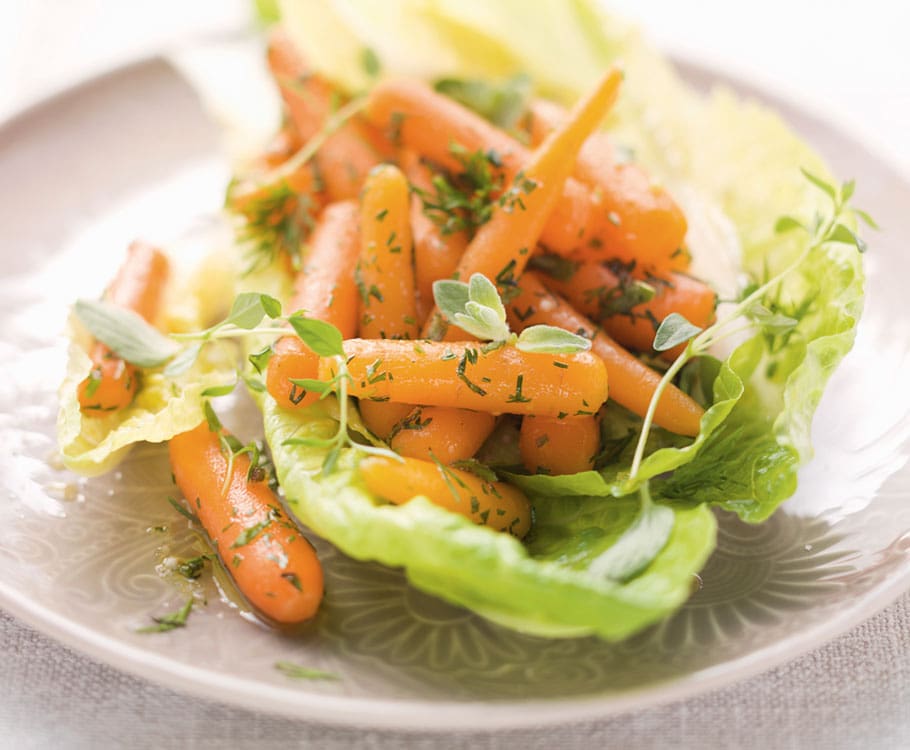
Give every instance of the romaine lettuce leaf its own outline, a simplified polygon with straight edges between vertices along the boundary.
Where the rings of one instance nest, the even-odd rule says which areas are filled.
[[[270,445],[280,484],[296,517],[353,558],[404,568],[410,580],[421,589],[472,610],[492,620],[524,632],[553,637],[595,634],[610,640],[621,639],[667,615],[688,597],[693,575],[701,568],[715,545],[715,519],[707,506],[673,506],[675,521],[669,541],[643,573],[623,585],[591,573],[587,568],[633,521],[640,507],[636,498],[612,499],[582,497],[541,499],[535,506],[536,526],[526,545],[509,536],[472,523],[419,497],[402,506],[388,505],[369,495],[358,475],[354,451],[346,448],[334,474],[320,475],[324,450],[284,443],[290,437],[328,438],[338,429],[331,405],[323,402],[296,412],[279,408],[269,396],[257,394],[263,409],[266,438]]]

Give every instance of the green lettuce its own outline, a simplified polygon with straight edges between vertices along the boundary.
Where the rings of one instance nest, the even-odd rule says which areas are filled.
[[[717,283],[736,292],[745,277],[757,284],[806,257],[762,302],[798,322],[786,333],[761,333],[741,342],[697,384],[708,402],[698,438],[690,442],[655,429],[636,479],[630,479],[632,443],[605,469],[563,477],[509,475],[533,498],[536,525],[524,545],[436,508],[420,497],[402,507],[382,504],[368,494],[357,476],[355,456],[345,455],[340,472],[323,478],[319,450],[283,444],[289,436],[332,434],[330,409],[290,414],[264,399],[265,425],[281,483],[298,518],[354,557],[403,567],[415,585],[519,630],[552,636],[594,633],[609,640],[621,638],[664,616],[687,598],[691,578],[713,550],[715,530],[711,504],[731,510],[748,522],[761,521],[795,491],[799,466],[811,457],[810,424],[828,378],[852,345],[863,299],[863,269],[854,247],[831,241],[813,249],[807,233],[774,231],[779,216],[790,215],[808,226],[832,210],[830,198],[804,178],[801,168],[830,181],[825,163],[770,110],[720,87],[705,96],[694,93],[634,30],[604,12],[594,0],[542,0],[531,7],[517,0],[396,0],[386,3],[282,0],[283,21],[317,67],[353,92],[370,83],[361,61],[367,48],[380,61],[383,74],[418,74],[428,79],[485,77],[501,80],[527,72],[541,93],[570,103],[588,89],[610,63],[622,58],[627,77],[622,96],[607,125],[614,137],[680,199],[691,221],[690,244],[699,270],[734,269]],[[595,574],[598,560],[635,521],[640,507],[635,491],[647,480],[654,500],[674,512],[674,526],[667,544],[641,574],[622,584]]]

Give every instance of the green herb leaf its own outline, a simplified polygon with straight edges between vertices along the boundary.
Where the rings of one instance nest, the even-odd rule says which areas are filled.
[[[196,362],[203,346],[203,342],[199,341],[191,344],[183,348],[167,365],[163,371],[164,376],[168,378],[175,378],[188,372]]]
[[[193,606],[193,600],[191,597],[179,611],[159,617],[153,617],[155,625],[137,629],[137,633],[167,632],[185,626],[188,617]]]
[[[783,233],[797,229],[801,229],[805,230],[805,226],[795,218],[791,216],[781,216],[775,224],[774,231],[777,233]]]
[[[281,312],[281,305],[275,298],[256,292],[245,292],[238,295],[235,299],[229,314],[218,327],[226,325],[233,325],[246,330],[253,329],[261,322],[264,317],[277,317]],[[273,313],[277,307],[277,315],[270,315],[267,311],[267,306]]]
[[[876,222],[867,212],[861,209],[855,208],[852,209],[857,216],[864,221],[867,225],[873,229],[878,230],[880,229],[879,225]]]
[[[233,392],[237,384],[235,381],[235,383],[209,387],[200,392],[202,397],[218,397],[227,395]]]
[[[267,346],[258,352],[251,353],[248,357],[249,362],[252,364],[256,371],[260,374],[265,370],[270,359],[273,353],[271,346]]]
[[[808,180],[814,185],[828,195],[833,201],[837,200],[838,191],[834,186],[801,167],[801,171],[806,178]]]
[[[552,326],[544,325],[535,325],[524,329],[517,339],[515,347],[523,351],[557,354],[558,353],[572,353],[590,350],[591,342],[586,338]]]
[[[333,385],[331,382],[318,380],[316,379],[303,378],[299,379],[290,379],[291,383],[307,391],[323,394],[333,391]]]
[[[476,112],[494,124],[504,129],[512,128],[526,110],[529,96],[532,90],[531,79],[525,74],[520,74],[499,84],[491,83],[484,80],[447,78],[438,80],[433,86],[437,91],[455,100]]]
[[[247,388],[256,393],[264,393],[267,389],[263,382],[255,377],[248,375],[243,375],[242,377]]]
[[[288,320],[297,334],[312,351],[321,356],[344,356],[343,338],[339,330],[334,326],[321,320],[311,319],[294,313]]]
[[[466,303],[465,313],[457,313],[449,320],[465,331],[483,340],[496,341],[502,341],[509,337],[509,330],[507,324],[499,316],[497,311],[473,301]]]
[[[197,516],[185,508],[184,505],[169,495],[167,499],[170,505],[182,515],[192,522],[198,522]]]
[[[217,415],[213,409],[210,402],[206,400],[203,406],[203,410],[206,421],[210,431],[215,433],[222,431],[222,425]]]
[[[747,309],[747,315],[761,325],[764,330],[769,333],[780,333],[793,328],[797,325],[799,321],[793,318],[780,313],[773,312],[763,305],[759,303],[755,303]]]
[[[469,285],[464,282],[446,279],[433,282],[433,293],[435,302],[440,311],[447,319],[452,320],[456,314],[464,313],[467,304],[470,300]]]
[[[630,525],[613,545],[594,559],[589,568],[590,573],[621,582],[625,582],[641,572],[657,557],[668,541],[674,525],[675,517],[673,511],[668,507],[655,504],[648,499],[643,504],[639,513]]]
[[[179,347],[175,342],[158,331],[135,312],[104,301],[78,300],[75,305],[75,314],[95,338],[106,345],[121,358],[139,367],[149,368],[162,365],[179,351]]]
[[[671,313],[660,324],[655,335],[653,347],[656,351],[665,351],[687,341],[700,333],[703,329],[693,324],[679,313]]]
[[[549,254],[535,255],[528,261],[528,267],[534,270],[540,270],[554,279],[561,281],[570,281],[577,271],[579,266],[579,263],[559,255],[547,253]]]
[[[841,242],[847,244],[853,244],[861,254],[867,251],[867,244],[855,233],[844,225],[837,223],[828,236],[828,241]]]
[[[267,519],[244,529],[236,538],[231,547],[232,549],[241,547],[250,543],[263,532],[266,528],[270,526],[272,522],[272,518]]]
[[[853,196],[855,189],[855,180],[851,179],[842,184],[840,191],[840,202],[843,204],[847,202]]]
[[[338,676],[322,670],[305,667],[288,661],[277,661],[274,666],[277,670],[287,676],[294,679],[317,680],[337,680]]]
[[[364,47],[361,53],[361,63],[365,72],[369,78],[374,78],[378,77],[381,71],[381,63],[375,51],[369,47]]]

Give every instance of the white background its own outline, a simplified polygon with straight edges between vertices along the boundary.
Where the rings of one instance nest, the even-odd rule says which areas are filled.
[[[756,4],[728,0],[610,0],[609,5],[640,21],[664,48],[746,77],[840,122],[851,131],[861,133],[875,150],[891,154],[910,170],[910,3],[893,0],[766,0]],[[226,34],[243,29],[250,19],[251,0],[0,0],[0,121],[29,103],[113,65],[163,49],[172,49],[212,34]]]

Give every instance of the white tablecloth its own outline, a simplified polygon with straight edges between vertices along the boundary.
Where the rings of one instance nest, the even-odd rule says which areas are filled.
[[[544,748],[759,747],[910,748],[910,594],[906,597],[843,637],[797,660],[744,683],[682,702],[598,722],[554,728],[443,737],[330,728],[244,711],[182,695],[88,660],[0,613],[0,748],[282,747],[300,745],[318,748]],[[857,129],[910,167],[910,56],[904,37],[910,25],[910,5],[881,0],[837,4],[775,0],[751,6],[714,0],[693,5],[669,1],[644,4],[621,0],[612,3],[643,19],[665,46],[748,76],[820,106]],[[103,0],[4,0],[0,5],[0,120],[34,100],[125,60],[208,33],[235,29],[249,14],[246,0],[163,0],[156,4]]]

